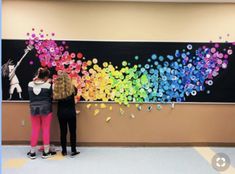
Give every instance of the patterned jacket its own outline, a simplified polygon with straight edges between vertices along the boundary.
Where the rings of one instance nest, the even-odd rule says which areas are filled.
[[[39,115],[46,115],[52,112],[52,86],[48,80],[47,82],[40,80],[37,80],[29,82],[28,86],[28,90],[30,102],[30,108],[31,114],[32,116]]]

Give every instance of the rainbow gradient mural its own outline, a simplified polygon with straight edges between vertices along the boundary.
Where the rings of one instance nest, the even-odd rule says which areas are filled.
[[[85,57],[83,52],[71,51],[69,45],[66,41],[58,41],[54,40],[55,33],[47,34],[42,30],[38,31],[32,29],[31,33],[27,33],[27,41],[25,41],[26,46],[31,49],[36,50],[35,58],[28,62],[29,66],[34,66],[34,61],[39,61],[41,66],[46,66],[54,71],[53,78],[56,78],[56,73],[59,69],[65,71],[69,74],[78,90],[77,99],[88,101],[101,101],[105,102],[112,101],[122,104],[127,105],[132,102],[142,103],[149,102],[165,103],[166,102],[187,102],[187,97],[192,97],[196,96],[202,92],[209,94],[211,93],[210,87],[213,86],[214,80],[219,76],[221,71],[225,70],[229,65],[230,59],[234,59],[234,54],[233,50],[235,46],[235,42],[226,43],[224,44],[211,42],[207,44],[203,44],[195,48],[193,43],[189,43],[182,49],[175,49],[173,52],[162,55],[157,52],[151,54],[145,58],[145,62],[139,60],[142,59],[139,55],[133,55],[132,61],[120,59],[121,65],[118,66],[109,61],[100,62],[99,57]]]

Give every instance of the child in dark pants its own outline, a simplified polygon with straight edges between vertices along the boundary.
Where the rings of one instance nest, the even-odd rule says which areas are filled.
[[[54,80],[53,89],[53,98],[58,101],[57,113],[60,126],[60,137],[61,141],[62,153],[63,156],[67,155],[67,147],[66,149],[67,143],[66,139],[67,135],[67,129],[69,128],[70,135],[71,151],[71,157],[75,156],[80,153],[76,149],[76,117],[75,100],[74,98],[76,94],[76,90],[72,83],[72,82],[68,74],[64,72],[60,71],[58,73],[58,77]]]

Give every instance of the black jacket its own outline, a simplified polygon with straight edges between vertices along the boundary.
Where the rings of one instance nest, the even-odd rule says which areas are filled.
[[[74,98],[77,92],[77,90],[75,87],[75,94],[73,94],[65,99],[58,100],[58,102],[57,113],[58,117],[67,117],[67,118],[71,117],[75,117],[76,115],[76,111],[75,102]]]
[[[28,86],[28,90],[30,102],[30,108],[31,114],[32,116],[37,115],[46,115],[52,112],[52,90],[51,85],[49,82],[45,82],[40,80],[35,80],[37,81],[33,81],[29,82]]]

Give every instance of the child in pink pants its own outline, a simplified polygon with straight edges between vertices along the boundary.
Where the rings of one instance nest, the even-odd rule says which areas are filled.
[[[31,115],[32,132],[31,135],[31,147],[35,147],[37,146],[40,130],[42,127],[42,132],[43,144],[48,145],[50,144],[50,126],[52,118],[52,113],[49,113],[49,114],[41,116],[42,115],[35,115],[37,116]]]
[[[48,69],[46,68],[39,68],[37,75],[28,85],[28,90],[30,102],[31,122],[32,126],[31,141],[31,148],[27,155],[29,158],[34,159],[36,158],[36,148],[39,136],[40,130],[41,129],[42,129],[42,133],[44,149],[43,151],[42,158],[47,158],[51,156],[56,154],[56,152],[51,152],[50,149],[50,126],[52,118],[52,91],[51,84],[49,79],[50,73]]]

